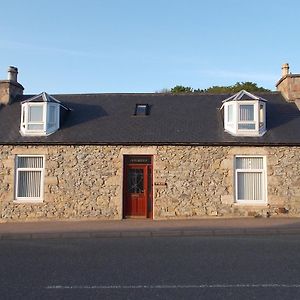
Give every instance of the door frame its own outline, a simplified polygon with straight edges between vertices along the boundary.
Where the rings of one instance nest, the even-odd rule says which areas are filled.
[[[127,186],[127,168],[128,166],[133,167],[133,166],[147,168],[147,178],[145,179],[147,184],[147,189],[146,210],[145,217],[143,216],[139,217],[138,215],[136,218],[147,218],[153,219],[153,186],[154,188],[153,181],[153,155],[141,154],[133,155],[135,154],[131,154],[129,155],[123,155],[123,176],[122,181],[123,185],[122,202],[122,217],[125,218],[135,218],[134,216],[127,216],[125,210],[126,210],[126,206]],[[144,158],[150,159],[150,163],[142,163],[138,164],[134,163],[128,163],[129,158],[134,158],[138,159],[143,157]],[[150,187],[150,192],[149,190]]]

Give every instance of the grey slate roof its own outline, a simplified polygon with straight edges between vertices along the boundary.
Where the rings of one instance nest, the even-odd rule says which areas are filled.
[[[295,104],[286,102],[280,93],[272,92],[268,93],[257,93],[256,95],[265,98],[267,102],[267,133],[261,137],[234,137],[223,131],[223,113],[220,109],[223,100],[231,95],[187,94],[79,94],[52,95],[64,105],[71,109],[58,131],[49,136],[43,137],[22,137],[19,132],[20,120],[20,102],[29,99],[32,95],[22,96],[13,104],[0,108],[0,144],[90,144],[151,145],[162,144],[177,145],[181,144],[186,145],[300,145],[300,113]],[[150,104],[150,112],[149,116],[134,116],[135,107],[137,103]]]

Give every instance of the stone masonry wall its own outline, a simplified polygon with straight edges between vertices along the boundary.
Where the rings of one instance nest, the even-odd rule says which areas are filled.
[[[269,216],[281,214],[300,215],[300,179],[299,148],[295,147],[159,147],[157,159],[156,177],[166,182],[167,186],[156,190],[155,199],[155,215],[160,218],[172,217],[213,216]],[[249,205],[235,203],[234,188],[234,161],[235,155],[262,155],[266,157],[267,169],[267,204],[259,205]]]
[[[295,216],[300,216],[300,180],[299,147],[233,147],[167,146],[139,147],[107,146],[0,146],[0,210],[2,222],[13,220],[68,219],[85,219],[89,218],[104,219],[122,219],[123,154],[152,154],[154,159],[154,178],[153,187],[154,219],[217,216],[229,217],[234,216],[272,216],[280,214]],[[242,205],[234,202],[234,155],[265,155],[267,164],[267,193],[268,203],[261,205]],[[15,156],[19,154],[45,154],[45,173],[43,203],[22,203],[14,201]]]
[[[277,90],[281,92],[285,99],[289,101],[295,101],[296,99],[300,99],[300,75],[296,74],[292,74],[292,75],[289,74],[281,81],[277,87]]]

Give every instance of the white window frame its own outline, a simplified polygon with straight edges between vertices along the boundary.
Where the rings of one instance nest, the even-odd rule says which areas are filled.
[[[234,121],[233,112],[234,108],[233,104],[229,104],[227,107],[227,123],[233,123]],[[231,113],[231,120],[230,117],[230,111]]]
[[[28,102],[22,104],[21,117],[21,126],[20,131],[22,135],[35,136],[48,135],[52,133],[58,129],[59,127],[59,115],[60,113],[59,104],[46,102]],[[43,110],[43,118],[41,122],[29,122],[29,108],[34,106],[42,106]],[[50,111],[50,107],[55,107],[55,122],[51,123],[49,123]],[[41,124],[43,125],[43,129],[29,129],[29,124]]]
[[[258,105],[258,116],[259,130],[264,132],[266,129],[266,102],[265,104],[262,100]],[[262,109],[261,111],[261,107],[262,105]]]
[[[266,132],[266,103],[262,101],[255,101],[242,100],[240,101],[232,101],[224,103],[224,130],[235,136],[263,136]],[[240,105],[253,105],[254,111],[254,121],[240,121]],[[255,129],[239,129],[239,124],[255,124]],[[229,107],[232,106],[233,117],[233,121],[229,123]],[[262,105],[263,111],[259,110]]]
[[[243,90],[222,101],[221,109],[224,108],[224,130],[234,136],[243,136],[254,137],[263,136],[266,132],[266,104],[267,100],[263,98],[254,95],[244,90]],[[247,120],[241,120],[241,105],[251,105],[253,108],[253,120],[245,121]],[[229,122],[228,118],[229,114],[228,112],[231,105],[233,106],[233,122]],[[245,110],[245,117],[248,115]],[[246,126],[247,123],[250,126]],[[262,107],[262,110],[259,108]]]
[[[59,107],[57,107],[57,104],[56,104],[49,103],[47,108],[46,106],[47,116],[47,123],[45,123],[48,128],[49,129],[56,128],[58,123],[58,127],[59,125]],[[53,106],[55,110],[54,113],[54,122],[50,122],[50,110]]]
[[[261,155],[237,155],[234,157],[235,183],[235,203],[242,204],[252,205],[263,204],[267,204],[267,172],[266,157]],[[261,173],[262,175],[262,193],[263,199],[259,200],[244,200],[238,199],[238,173]],[[237,159],[238,158],[262,158],[263,160],[263,169],[237,169],[236,163]]]
[[[23,113],[22,120],[22,125],[25,130],[25,131],[30,132],[36,133],[37,132],[42,132],[46,131],[46,124],[45,107],[45,103],[35,102],[37,103],[29,103],[23,104],[22,115]],[[42,121],[38,122],[30,122],[29,119],[29,111],[31,107],[35,107],[34,106],[38,107],[38,106],[43,108],[43,112]],[[32,124],[41,124],[43,125],[43,129],[42,130],[38,129],[31,129],[27,128]],[[25,117],[24,115],[25,113]]]
[[[227,105],[226,118],[227,125],[230,127],[233,127],[235,123],[235,105],[232,103],[231,103]],[[231,120],[229,120],[230,113],[229,112],[231,109]]]
[[[43,125],[43,130],[41,131],[45,131],[46,130],[45,121],[45,103],[28,103],[25,109],[26,113],[25,115],[27,118],[25,126],[26,126],[26,130],[30,132],[39,132],[42,130],[38,129],[29,129],[29,125]],[[42,109],[42,120],[38,122],[38,121],[33,122],[29,121],[29,112],[31,107],[41,107]]]
[[[240,101],[239,100],[237,110],[238,108],[237,117],[238,115],[237,123],[237,132],[251,132],[256,131],[258,130],[257,110],[257,101]],[[253,121],[242,121],[240,118],[240,107],[244,105],[248,105],[248,106],[252,105],[253,107],[253,117],[254,117]],[[255,124],[254,129],[240,129],[239,126],[238,128],[239,124]]]
[[[45,155],[16,155],[15,160],[15,201],[13,202],[22,203],[31,202],[38,203],[43,202],[44,188],[45,167]],[[20,172],[24,171],[37,171],[41,172],[40,193],[40,197],[19,197],[18,194],[19,176],[19,172]],[[43,158],[43,167],[41,168],[18,168],[18,159],[21,157],[39,157]]]

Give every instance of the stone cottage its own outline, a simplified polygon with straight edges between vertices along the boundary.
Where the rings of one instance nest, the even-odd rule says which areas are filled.
[[[286,63],[282,69],[282,76],[276,85],[277,92],[252,94],[244,90],[234,95],[184,94],[75,94],[50,95],[44,92],[38,95],[25,95],[23,86],[17,80],[17,68],[9,67],[7,80],[0,81],[0,214],[2,222],[14,220],[63,219],[119,219],[133,217],[158,219],[215,216],[249,216],[300,215],[300,111],[300,75],[289,73],[289,67]]]

